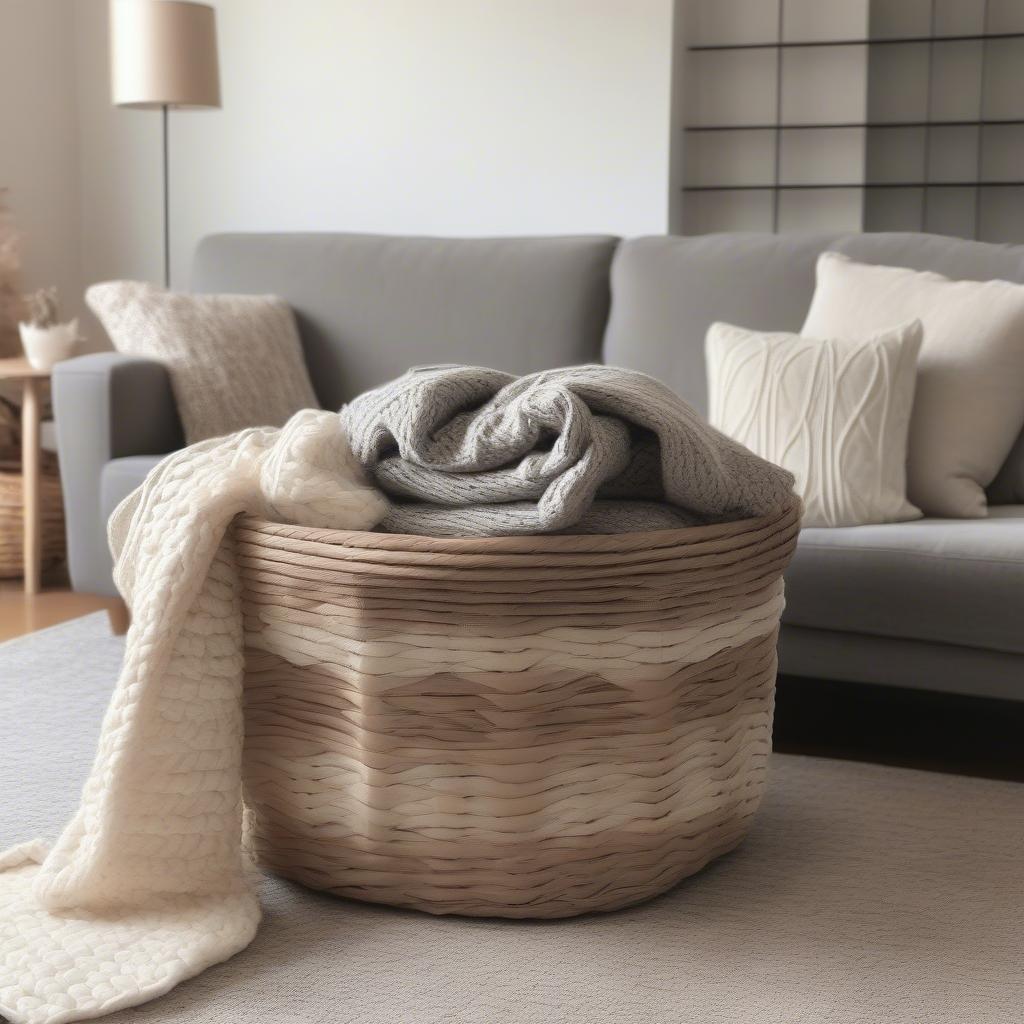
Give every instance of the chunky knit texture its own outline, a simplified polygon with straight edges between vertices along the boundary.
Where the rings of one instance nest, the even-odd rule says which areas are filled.
[[[105,720],[96,759],[77,813],[50,852],[37,840],[0,855],[0,1014],[16,1024],[58,1024],[97,1016],[151,999],[248,945],[261,916],[241,849],[242,635],[239,580],[229,525],[243,511],[283,522],[351,529],[371,528],[385,512],[380,494],[364,484],[336,414],[309,410],[295,415],[283,429],[260,428],[197,444],[167,459],[115,513],[111,526],[118,585],[134,612],[122,671]]]
[[[590,364],[520,377],[474,366],[422,367],[356,399],[347,410],[346,423],[354,454],[393,502],[381,528],[391,532],[447,536],[492,536],[562,532],[605,533],[658,529],[779,514],[791,503],[793,477],[712,428],[687,404],[664,385],[641,372]]]
[[[189,444],[254,426],[282,427],[297,411],[318,406],[304,359],[294,313],[285,301],[272,296],[234,295],[198,295],[166,291],[142,282],[118,281],[92,285],[85,297],[118,351],[159,361],[167,367],[186,439]]]

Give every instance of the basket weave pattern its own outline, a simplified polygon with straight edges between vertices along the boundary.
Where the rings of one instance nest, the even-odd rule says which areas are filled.
[[[20,468],[15,464],[0,461],[0,578],[22,577],[23,569],[23,480]],[[43,471],[40,478],[41,538],[42,564],[44,568],[60,561],[65,554],[65,538],[62,494],[58,474],[54,471]]]
[[[313,887],[356,898],[442,913],[552,918],[623,907],[662,892],[740,842],[761,797],[769,752],[782,572],[795,546],[799,513],[795,508],[779,518],[644,534],[453,539],[304,529],[243,519],[235,534],[243,579],[246,650],[245,788],[253,847],[264,867]]]

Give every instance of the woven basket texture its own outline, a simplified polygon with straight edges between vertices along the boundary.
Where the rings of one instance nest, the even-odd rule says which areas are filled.
[[[15,578],[23,575],[23,479],[18,465],[0,461],[0,578]],[[65,553],[65,534],[62,496],[59,478],[55,468],[46,468],[42,474],[40,483],[42,564],[44,568],[61,561]]]
[[[688,529],[618,535],[451,539],[307,529],[242,519],[234,535],[243,579],[246,673],[245,793],[249,842],[262,865],[276,873],[339,895],[445,914],[553,918],[626,906],[663,892],[740,842],[761,799],[769,753],[783,572],[795,548],[800,512],[795,506],[779,517]]]

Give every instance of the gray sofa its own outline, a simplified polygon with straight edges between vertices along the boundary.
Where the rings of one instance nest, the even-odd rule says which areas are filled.
[[[700,409],[706,408],[703,337],[714,319],[762,329],[799,330],[811,297],[816,256],[831,248],[865,261],[933,270],[958,278],[1024,280],[1024,249],[916,234],[814,235],[720,235],[619,240],[609,237],[475,239],[428,239],[335,234],[267,234],[209,236],[197,249],[192,285],[198,292],[276,293],[293,304],[318,398],[328,409],[416,364],[459,361],[491,365],[518,372],[596,360],[642,369],[664,380]],[[983,521],[925,520],[902,524],[804,531],[787,579],[787,606],[780,649],[781,669],[787,674],[1024,699],[1024,443],[1019,443],[990,489],[991,515]],[[53,376],[57,435],[67,507],[70,573],[75,589],[114,594],[104,526],[111,511],[161,457],[183,443],[166,371],[153,362],[104,352],[61,363]]]

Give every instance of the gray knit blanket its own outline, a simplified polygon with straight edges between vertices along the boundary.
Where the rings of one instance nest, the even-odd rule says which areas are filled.
[[[792,501],[793,477],[712,428],[685,402],[664,385],[644,373],[601,365],[584,365],[517,377],[497,370],[466,366],[424,366],[355,399],[343,414],[353,453],[389,500],[389,511],[379,528],[386,531],[436,536],[495,536],[562,532],[603,533],[663,529],[777,513]]]

